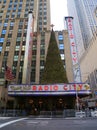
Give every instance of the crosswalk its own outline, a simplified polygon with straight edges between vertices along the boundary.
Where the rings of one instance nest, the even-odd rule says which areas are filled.
[[[2,128],[6,126],[20,121],[25,120],[28,126],[29,125],[33,125],[40,124],[41,126],[45,126],[49,123],[48,122],[47,120],[51,120],[53,118],[43,118],[37,117],[39,118],[34,118],[34,120],[31,119],[33,118],[27,118],[29,117],[25,118],[20,118],[16,117],[18,118],[12,117],[0,117],[0,128]]]
[[[11,117],[0,117],[0,120],[3,120],[13,118]]]
[[[0,117],[0,128],[4,127],[13,123],[27,119],[27,118],[14,119],[11,117]],[[12,118],[12,119],[11,120],[11,118]],[[9,121],[9,119],[10,119],[10,120]]]

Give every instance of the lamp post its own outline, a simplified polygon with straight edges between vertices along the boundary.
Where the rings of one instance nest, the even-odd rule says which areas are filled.
[[[78,89],[76,85],[76,103],[77,111],[79,111],[79,104],[78,93]]]
[[[79,110],[79,105],[78,92],[78,88],[76,84],[76,90],[75,89],[76,93],[75,91],[76,97],[76,108],[78,112]],[[77,82],[76,81],[79,76],[79,75],[76,74],[79,73],[79,69],[77,69],[77,70],[74,76],[76,77],[74,77],[75,83]]]

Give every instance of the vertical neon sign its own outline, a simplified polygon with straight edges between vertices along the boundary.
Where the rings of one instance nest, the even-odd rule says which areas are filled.
[[[72,60],[73,71],[74,77],[74,82],[81,82],[81,75],[79,63],[78,58],[77,48],[75,40],[74,32],[73,25],[73,17],[65,17],[67,27],[69,38],[70,44],[70,48]]]

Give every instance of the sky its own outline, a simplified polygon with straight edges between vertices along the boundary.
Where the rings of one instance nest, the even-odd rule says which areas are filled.
[[[50,0],[51,12],[51,24],[55,25],[54,26],[54,30],[58,30],[56,31],[60,30],[60,31],[65,29],[66,28],[64,24],[64,17],[68,16],[67,5],[67,0]]]

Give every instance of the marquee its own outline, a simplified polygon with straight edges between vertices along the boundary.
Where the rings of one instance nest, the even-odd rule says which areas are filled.
[[[74,84],[70,83],[72,84],[56,84],[40,85],[23,85],[25,84],[19,85],[9,85],[8,88],[8,94],[11,95],[47,95],[45,94],[50,95],[60,95],[58,94],[62,95],[71,94],[76,94],[76,92],[79,94],[90,94],[91,92],[89,84],[84,84],[80,83],[76,84],[72,83]]]

